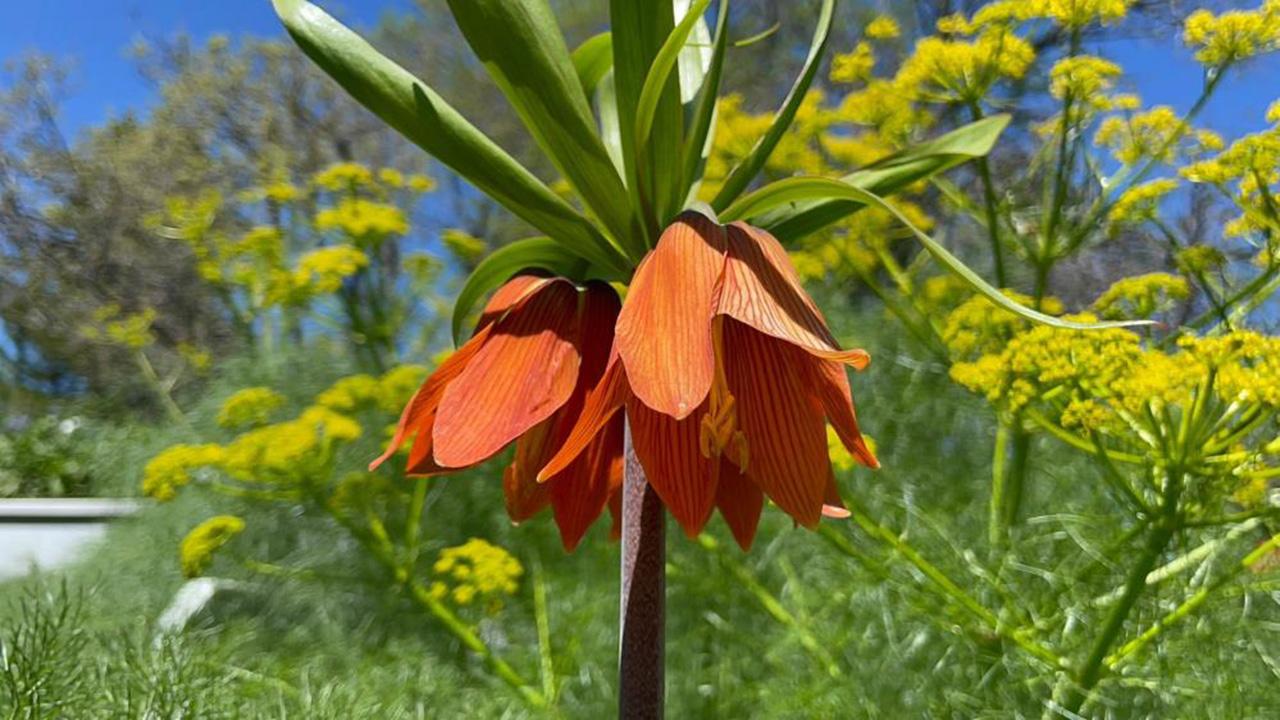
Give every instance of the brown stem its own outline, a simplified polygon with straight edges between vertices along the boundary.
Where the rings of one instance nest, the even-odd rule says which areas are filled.
[[[622,534],[619,675],[619,719],[624,720],[660,720],[663,716],[664,677],[665,567],[664,507],[649,483],[634,451],[629,424],[625,438],[622,513]]]

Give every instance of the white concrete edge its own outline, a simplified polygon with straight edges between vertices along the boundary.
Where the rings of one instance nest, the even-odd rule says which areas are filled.
[[[142,508],[140,500],[125,498],[12,498],[0,500],[0,522],[11,521],[53,521],[64,520],[70,522],[104,520],[132,515]]]

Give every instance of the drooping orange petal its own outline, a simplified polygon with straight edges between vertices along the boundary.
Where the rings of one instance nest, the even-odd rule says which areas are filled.
[[[606,371],[596,386],[589,392],[572,428],[556,453],[541,470],[538,475],[539,482],[544,482],[563,470],[579,456],[623,406],[630,394],[624,370],[615,353],[609,360]]]
[[[848,451],[862,464],[872,469],[880,468],[878,460],[867,445],[860,432],[854,409],[851,390],[844,367],[836,362],[822,361],[812,366],[815,370],[813,380],[829,421]]]
[[[697,212],[684,212],[663,233],[653,251],[639,264],[617,323],[617,343],[632,391],[651,409],[679,420],[693,413],[710,391],[714,370],[711,326],[725,260],[724,228]]]
[[[752,546],[763,507],[764,497],[761,489],[726,458],[722,456],[717,488],[716,504],[739,546],[746,552]]]
[[[438,406],[446,388],[465,368],[470,360],[487,340],[489,331],[486,327],[442,362],[417,391],[403,410],[394,435],[383,455],[370,463],[369,470],[373,471],[397,452],[410,433],[416,435],[409,463],[410,469],[416,464],[414,458],[431,457],[431,433]]]
[[[548,453],[557,418],[553,417],[538,424],[519,437],[513,459],[504,472],[503,487],[508,514],[513,523],[520,523],[532,517],[548,505],[551,499],[546,486],[536,482],[535,477],[538,469]]]
[[[829,474],[822,512],[823,517],[838,519],[846,519],[852,515],[846,508],[835,484],[834,475]]]
[[[701,421],[706,409],[705,402],[694,415],[678,421],[668,415],[649,408],[635,396],[628,400],[626,411],[635,452],[651,485],[665,505],[690,538],[696,537],[708,520],[716,502],[716,475],[720,464],[703,456],[700,450]]]
[[[829,330],[824,317],[805,291],[786,251],[774,237],[765,231],[737,222],[727,227],[727,259],[718,311],[741,322],[762,333],[794,344],[819,357],[849,364],[859,369],[868,365],[869,357],[864,350],[841,350]]]
[[[581,359],[575,346],[579,329],[579,293],[570,283],[547,283],[492,325],[492,333],[461,374],[446,389],[439,406],[433,437],[435,462],[446,468],[466,467],[492,456],[524,432],[551,416],[570,398],[575,388]]]
[[[565,469],[540,486],[548,490],[564,548],[569,552],[575,549],[589,528],[601,514],[620,483],[620,472],[615,472],[620,466],[622,455],[624,419],[617,415],[578,458]]]
[[[520,304],[547,284],[555,282],[568,283],[560,278],[547,277],[528,273],[524,273],[514,276],[496,290],[484,308],[477,323],[476,333],[500,318],[508,311]]]
[[[812,370],[805,367],[818,361],[796,346],[762,334],[736,321],[727,321],[725,325],[725,367],[730,389],[737,401],[738,422],[746,438],[748,460],[746,473],[776,504],[802,525],[811,528],[820,520],[830,468],[823,408],[810,383]]]

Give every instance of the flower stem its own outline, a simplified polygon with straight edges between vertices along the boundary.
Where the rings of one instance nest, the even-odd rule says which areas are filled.
[[[995,189],[987,158],[983,156],[975,160],[982,185],[986,224],[991,248],[996,283],[998,288],[1006,287],[1008,281],[1005,266],[999,224],[999,219]],[[974,122],[981,120],[984,116],[980,106],[975,102],[970,104],[971,117]]]
[[[1143,550],[1129,570],[1122,593],[1104,620],[1087,657],[1082,664],[1076,679],[1076,686],[1069,694],[1064,707],[1071,713],[1078,713],[1107,668],[1105,663],[1112,648],[1120,636],[1126,621],[1146,587],[1148,577],[1167,548],[1177,529],[1179,502],[1182,480],[1179,473],[1171,472],[1166,476],[1160,508],[1160,518],[1149,530]]]
[[[624,449],[624,476],[622,510],[621,598],[619,624],[619,719],[624,720],[659,720],[663,717],[665,621],[665,565],[664,508],[656,493],[648,483],[644,471],[635,454],[629,424]]]

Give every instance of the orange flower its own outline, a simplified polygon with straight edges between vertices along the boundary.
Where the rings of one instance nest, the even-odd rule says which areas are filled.
[[[697,212],[685,212],[668,228],[637,270],[617,324],[614,350],[600,384],[593,389],[570,436],[539,476],[551,480],[616,423],[617,411],[624,408],[631,425],[634,448],[653,488],[689,536],[698,534],[717,506],[744,550],[752,544],[765,495],[806,528],[815,526],[823,514],[848,516],[840,505],[827,452],[826,427],[828,420],[851,453],[868,467],[879,467],[859,432],[844,364],[862,369],[870,360],[864,350],[840,350],[812,300],[806,295],[784,249],[772,235],[742,223],[720,226]]]
[[[566,549],[573,549],[621,485],[623,428],[621,417],[602,425],[591,441],[579,447],[573,459],[536,482],[537,474],[566,440],[591,388],[598,384],[606,368],[620,302],[610,286],[594,281],[580,288],[566,279],[522,274],[502,285],[485,308],[473,337],[440,365],[415,394],[403,412],[389,449],[369,466],[376,469],[413,436],[406,472],[410,476],[431,476],[470,467],[487,460],[515,440],[515,457],[503,476],[508,514],[517,523],[551,505]]]

